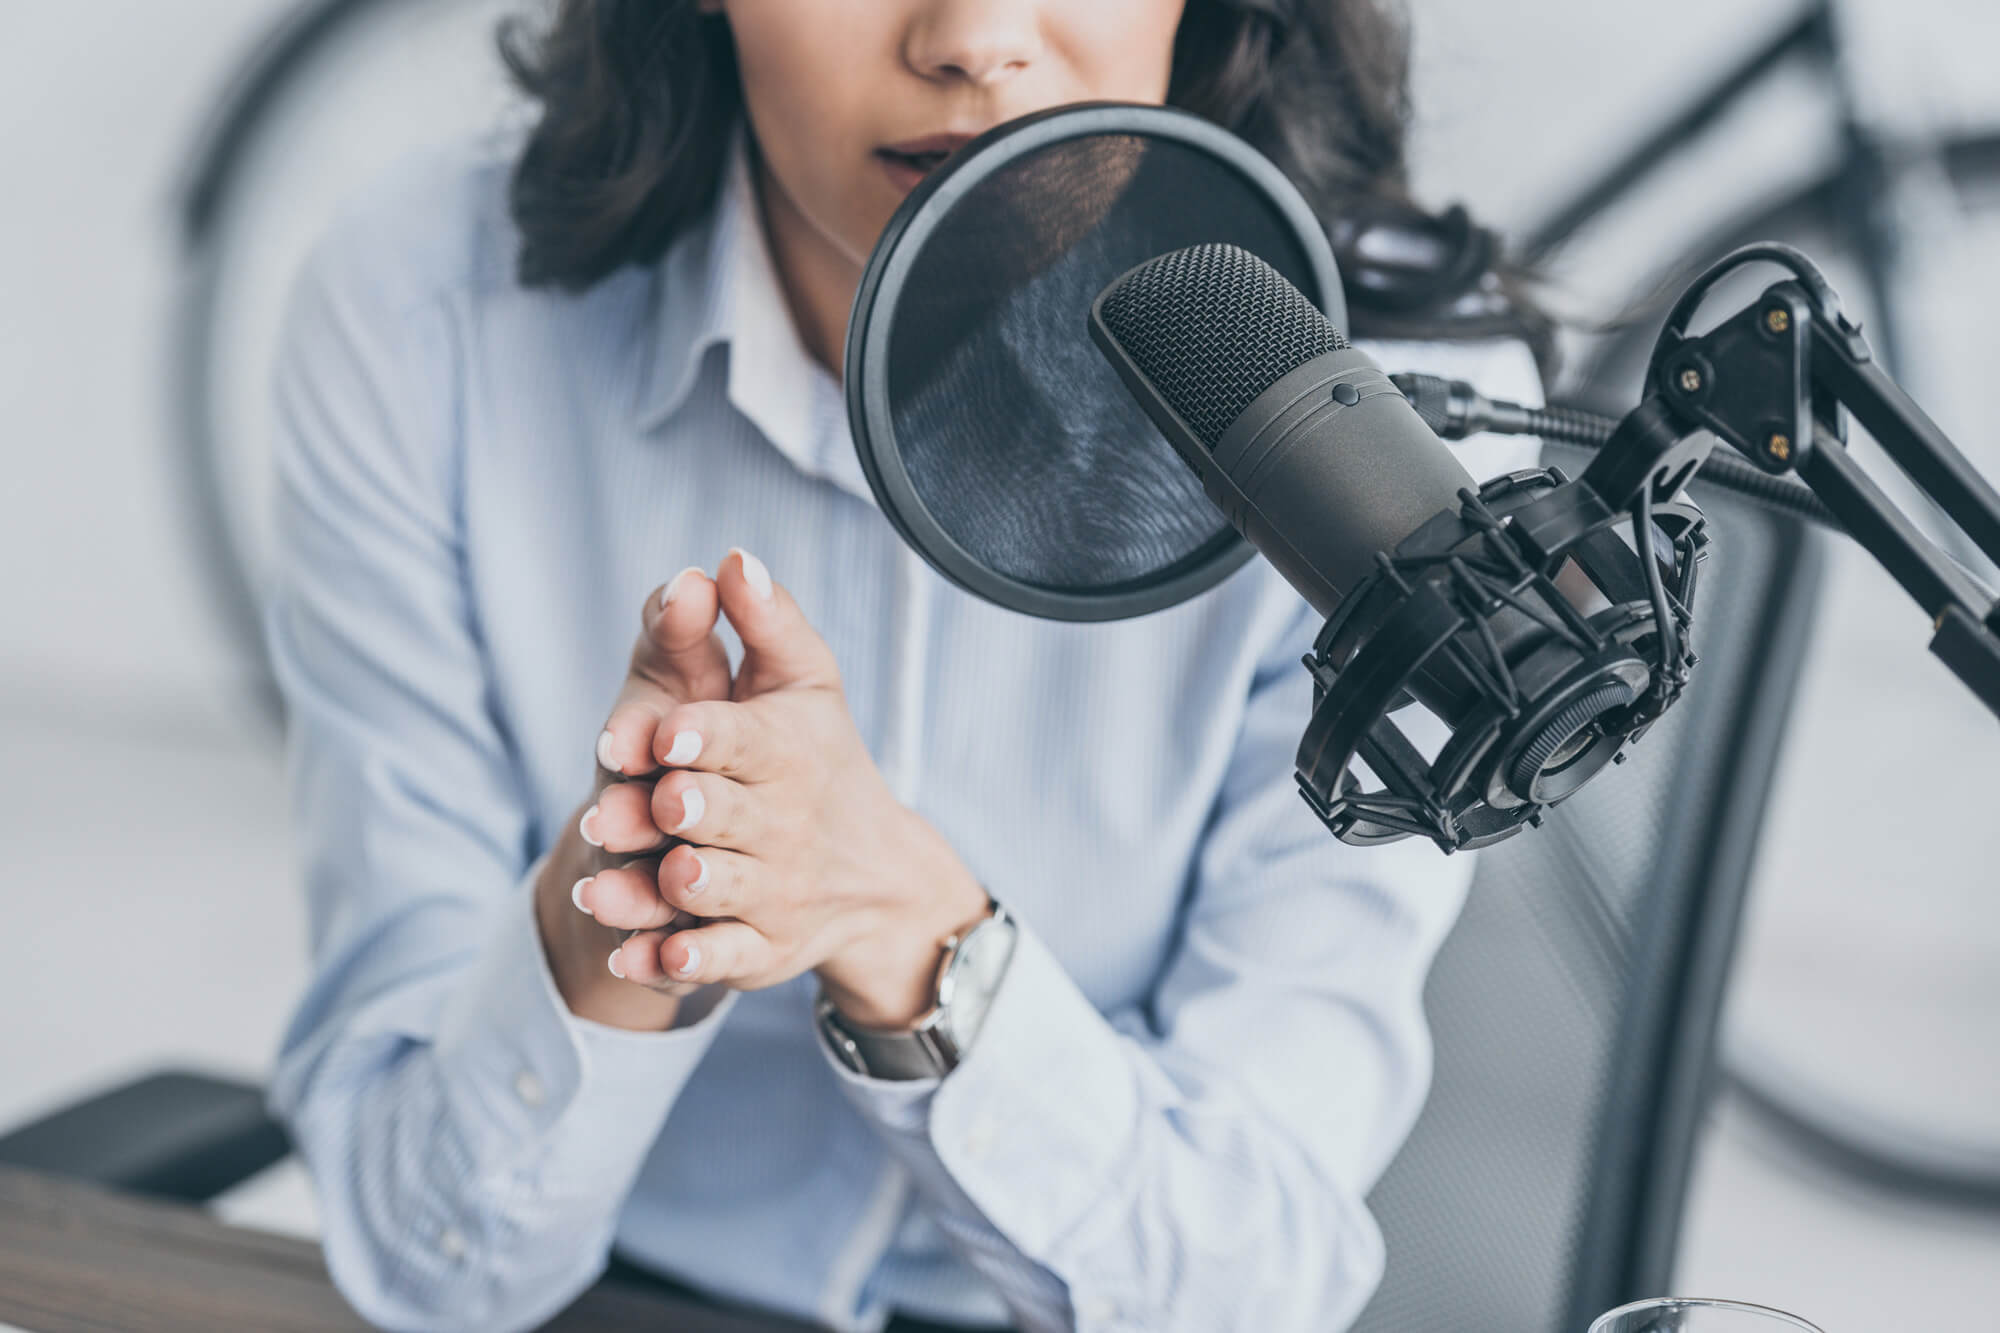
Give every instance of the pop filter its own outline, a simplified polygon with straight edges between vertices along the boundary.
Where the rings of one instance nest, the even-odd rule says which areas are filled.
[[[1130,617],[1179,603],[1215,585],[1255,555],[1091,344],[1085,316],[1098,293],[1117,276],[1163,252],[1206,242],[1232,243],[1265,260],[1340,325],[1346,311],[1330,244],[1306,201],[1274,165],[1233,134],[1190,113],[1149,105],[1090,103],[1036,113],[997,127],[967,144],[915,187],[889,222],[870,257],[848,322],[844,389],[858,458],[880,507],[902,537],[948,580],[998,605],[1044,618],[1092,622]]]

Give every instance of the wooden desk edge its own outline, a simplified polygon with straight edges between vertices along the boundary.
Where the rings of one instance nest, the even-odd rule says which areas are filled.
[[[0,1166],[0,1318],[36,1333],[205,1333],[242,1328],[265,1333],[351,1333],[368,1328],[333,1287],[318,1247],[308,1241],[227,1225],[196,1207],[149,1199],[19,1168]],[[663,1293],[606,1281],[590,1289],[545,1328],[551,1333],[674,1329],[681,1333],[817,1333],[817,1325],[705,1308]]]

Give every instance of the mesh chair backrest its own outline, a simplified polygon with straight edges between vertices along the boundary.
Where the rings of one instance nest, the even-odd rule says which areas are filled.
[[[1386,1279],[1354,1328],[1363,1332],[1468,1329],[1582,1332],[1593,1315],[1633,1297],[1661,1294],[1669,1280],[1688,1162],[1709,1069],[1714,1022],[1756,831],[1817,584],[1819,540],[1791,522],[1697,487],[1714,538],[1696,596],[1696,669],[1686,696],[1612,769],[1551,813],[1547,824],[1483,852],[1464,912],[1433,966],[1425,997],[1436,1050],[1433,1090],[1412,1135],[1370,1197],[1388,1244]]]

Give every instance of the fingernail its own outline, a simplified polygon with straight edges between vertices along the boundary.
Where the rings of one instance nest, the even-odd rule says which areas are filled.
[[[705,798],[699,789],[690,787],[683,795],[683,818],[675,827],[675,831],[685,830],[698,822],[705,812]]]
[[[700,868],[698,876],[687,887],[685,891],[691,895],[700,892],[709,881],[710,871],[707,862],[697,853],[692,853]]]
[[[688,956],[686,961],[676,969],[677,975],[685,977],[690,976],[698,969],[701,959],[701,953],[698,945],[690,941],[688,945]]]
[[[585,885],[591,882],[592,877],[587,876],[577,880],[573,885],[571,895],[574,906],[585,915],[595,916],[585,904],[581,895]]]
[[[761,602],[770,603],[773,599],[772,580],[767,568],[758,558],[739,547],[730,549],[738,555],[742,571],[753,592]]]
[[[693,730],[683,730],[675,734],[672,746],[664,762],[670,765],[684,765],[690,763],[699,755],[703,743],[700,734]]]
[[[604,843],[593,833],[592,824],[599,812],[598,806],[594,804],[584,814],[579,822],[578,831],[585,841],[595,847],[602,847]]]
[[[625,974],[620,961],[621,947],[610,954],[607,965],[609,970],[614,977],[623,979]]]
[[[611,732],[607,729],[600,733],[596,743],[596,755],[599,765],[608,770],[618,771],[619,767],[613,755],[614,738]]]
[[[699,566],[689,566],[678,573],[668,583],[661,597],[661,604],[662,610],[673,601],[689,574],[700,572]]]

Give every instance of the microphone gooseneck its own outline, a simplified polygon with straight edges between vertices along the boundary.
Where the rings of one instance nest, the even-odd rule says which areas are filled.
[[[1635,506],[1628,538],[1594,492],[1553,469],[1511,473],[1478,487],[1402,390],[1280,275],[1243,249],[1205,244],[1162,255],[1125,273],[1097,295],[1088,318],[1092,339],[1222,512],[1327,621],[1305,663],[1315,679],[1314,711],[1296,756],[1301,794],[1336,837],[1358,844],[1425,835],[1446,851],[1489,844],[1532,824],[1609,764],[1677,698],[1694,661],[1687,639],[1696,571],[1706,540],[1698,508],[1679,502]],[[1388,715],[1414,698],[1442,717],[1452,734],[1437,755],[1422,755]],[[1384,786],[1364,792],[1351,766],[1359,758]]]

